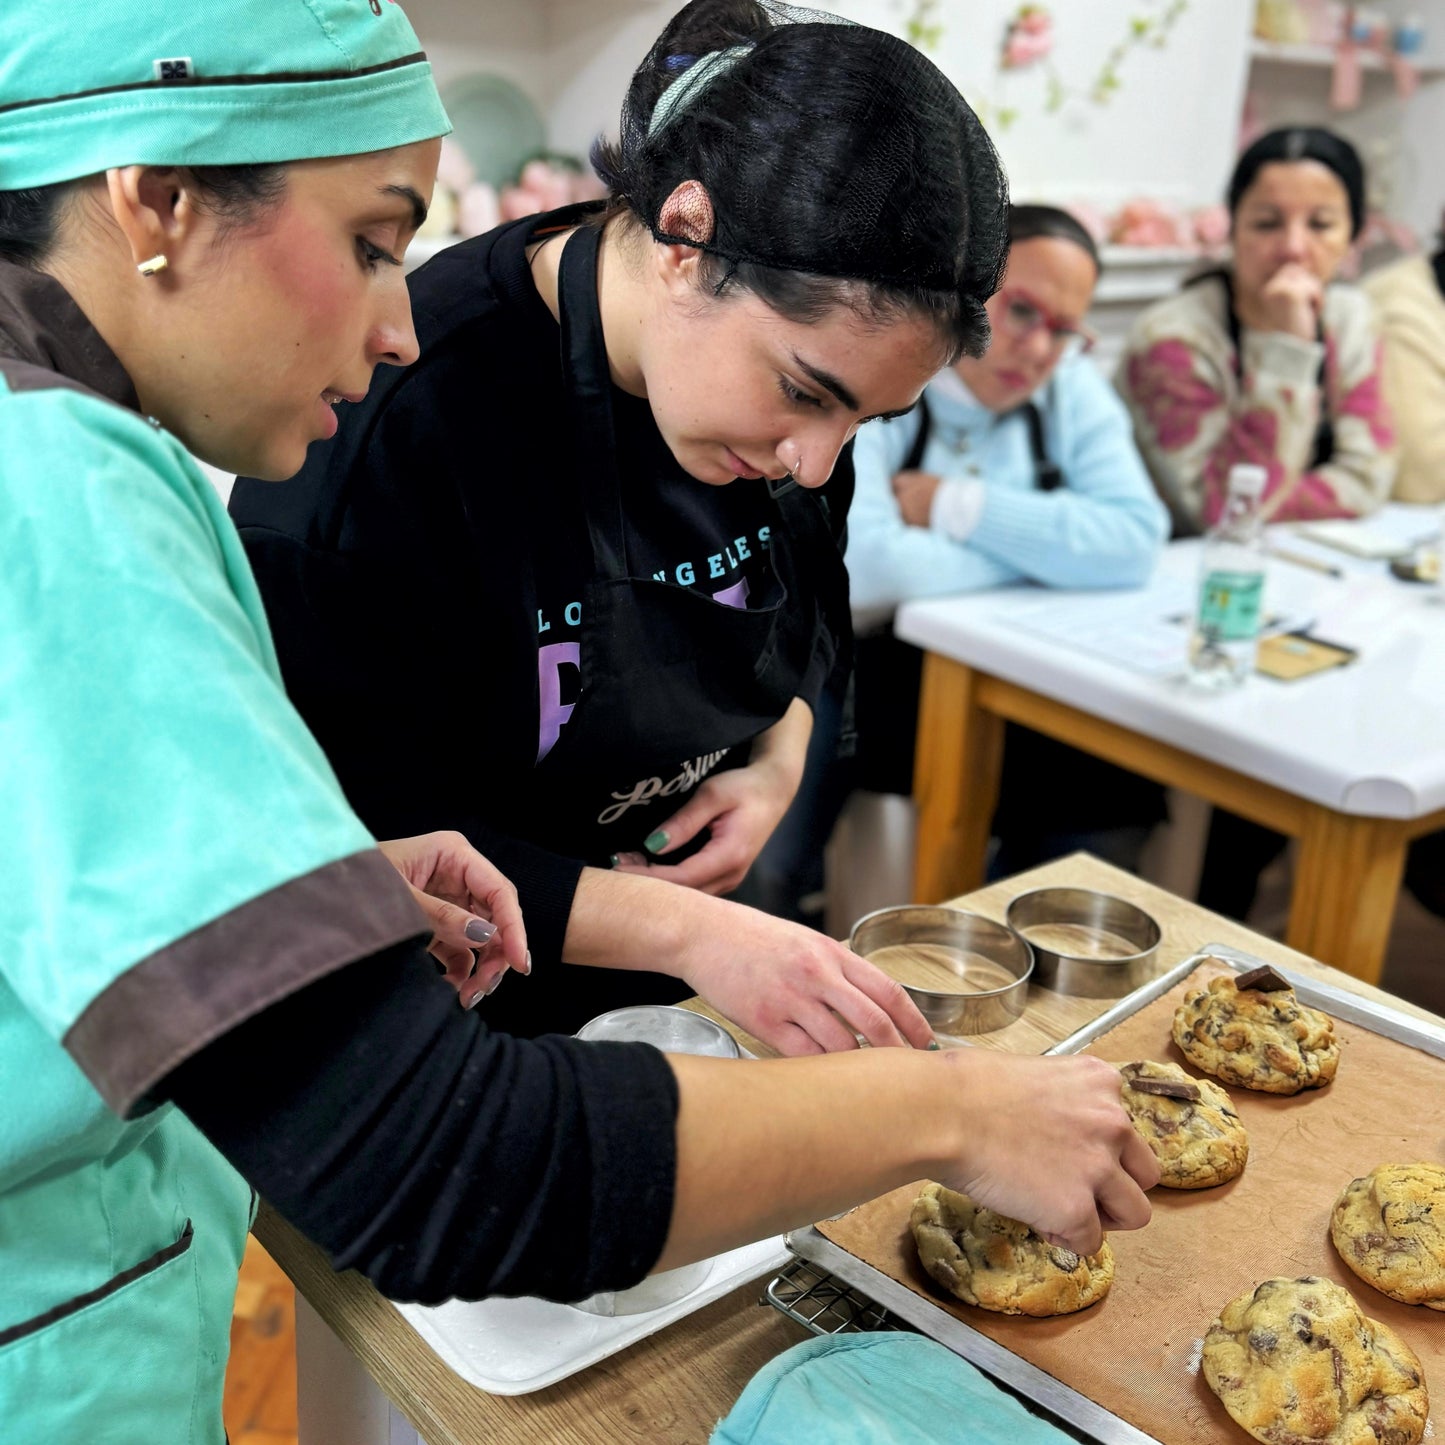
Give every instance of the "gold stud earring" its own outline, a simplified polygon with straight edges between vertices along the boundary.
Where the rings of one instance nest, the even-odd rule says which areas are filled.
[[[168,267],[168,258],[163,254],[158,254],[138,264],[137,269],[140,275],[144,277],[153,277]]]

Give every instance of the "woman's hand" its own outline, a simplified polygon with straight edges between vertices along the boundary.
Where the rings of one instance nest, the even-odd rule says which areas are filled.
[[[378,847],[404,878],[435,932],[428,950],[443,964],[448,979],[457,989],[463,1006],[470,1008],[495,989],[509,967],[523,974],[530,973],[530,956],[526,947],[525,929],[514,885],[459,833],[442,831],[411,838],[381,842]]]
[[[792,1056],[857,1049],[859,1034],[872,1046],[928,1048],[933,1042],[932,1031],[900,985],[867,961],[821,933],[744,906],[719,900],[697,908],[687,940],[676,959],[667,961],[666,971],[684,979],[695,991],[728,1018],[781,1054]]]
[[[737,888],[787,809],[798,784],[779,777],[774,766],[761,761],[708,778],[683,808],[659,824],[659,829],[647,841],[658,842],[650,857],[640,853],[619,853],[616,869],[623,872],[646,873],[712,894],[725,894]],[[652,863],[685,844],[705,827],[711,831],[709,841],[693,857],[659,872]]]
[[[1144,1191],[1158,1180],[1157,1164],[1121,1107],[1118,1071],[1097,1059],[1015,1056],[984,1049],[957,1048],[937,1053],[864,1051],[859,1054],[751,1063],[672,1055],[669,1061],[679,1082],[676,1188],[669,1239],[657,1267],[665,1269],[827,1216],[912,1181],[933,1178],[1035,1229],[1051,1243],[1083,1255],[1099,1249],[1105,1229],[1142,1228],[1151,1215]],[[735,1182],[745,1172],[751,1187],[739,1191]]]
[[[1323,286],[1317,277],[1303,265],[1291,261],[1280,267],[1263,286],[1258,302],[1259,322],[1263,329],[1288,333],[1308,342],[1318,338],[1319,319],[1324,297]]]
[[[619,872],[644,873],[651,871],[651,859],[663,858],[709,828],[710,840],[695,855],[658,875],[678,884],[714,894],[725,894],[737,888],[792,802],[802,776],[812,724],[811,708],[795,697],[781,720],[754,739],[750,764],[709,777],[683,807],[661,823],[647,841],[648,854],[620,853],[615,868]]]
[[[1121,1076],[1111,1064],[1091,1057],[1046,1058],[957,1049],[946,1060],[959,1073],[959,1104],[968,1110],[966,1155],[953,1178],[943,1181],[1000,1214],[1025,1221],[1049,1242],[1083,1255],[1098,1250],[1105,1230],[1141,1228],[1150,1218],[1150,1205],[1143,1192],[1158,1183],[1159,1169],[1155,1157],[1133,1127],[1121,1102]]]
[[[933,500],[942,480],[939,475],[910,470],[897,473],[892,477],[891,486],[903,519],[907,525],[924,528],[929,527]]]

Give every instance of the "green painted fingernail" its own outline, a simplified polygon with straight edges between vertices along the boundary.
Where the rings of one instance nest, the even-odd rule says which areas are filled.
[[[926,1047],[928,1051],[941,1051],[941,1044],[934,1038]]]
[[[645,849],[650,853],[656,854],[666,847],[669,841],[668,834],[662,830],[657,830],[647,837],[644,843]]]
[[[609,859],[609,867],[614,868],[618,867],[620,862],[620,856],[614,852]]]

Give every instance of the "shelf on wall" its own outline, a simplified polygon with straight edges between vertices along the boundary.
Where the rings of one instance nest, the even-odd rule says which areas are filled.
[[[1186,277],[1218,255],[1198,248],[1180,247],[1146,247],[1109,244],[1099,248],[1103,269],[1094,297],[1095,304],[1105,306],[1143,304],[1175,293]]]
[[[1250,40],[1249,53],[1252,61],[1321,68],[1330,68],[1335,64],[1336,50],[1332,45],[1268,41],[1255,37]],[[1369,72],[1386,73],[1389,68],[1386,61],[1375,51],[1361,49],[1358,54],[1362,69]],[[1436,61],[1407,58],[1422,78],[1445,74],[1445,64]]]
[[[1107,243],[1100,247],[1100,255],[1105,267],[1124,265],[1133,266],[1174,266],[1191,263],[1208,259],[1209,253],[1196,247],[1135,246]]]

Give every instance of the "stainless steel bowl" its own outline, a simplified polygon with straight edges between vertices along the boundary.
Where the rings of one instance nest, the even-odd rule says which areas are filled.
[[[733,1058],[740,1058],[740,1049],[735,1039],[716,1022],[688,1009],[662,1005],[637,1005],[616,1009],[593,1018],[578,1031],[576,1038],[591,1041],[648,1042],[666,1052]]]
[[[1006,1026],[1022,1015],[1035,959],[1030,945],[1012,928],[975,914],[940,906],[907,905],[874,911],[856,922],[848,945],[898,979],[931,1026],[938,1032],[959,1035],[986,1033]],[[940,951],[929,955],[930,970],[946,970],[957,978],[956,986],[924,986],[899,975],[907,970],[907,955],[883,956],[884,949],[912,949],[932,945]]]
[[[1060,993],[1095,998],[1122,997],[1154,976],[1153,961],[1162,935],[1158,923],[1141,908],[1117,896],[1075,887],[1051,887],[1020,894],[1010,903],[1006,916],[1009,924],[1031,943],[1036,959],[1035,981]],[[1066,946],[1058,932],[1062,927],[1078,940]]]

